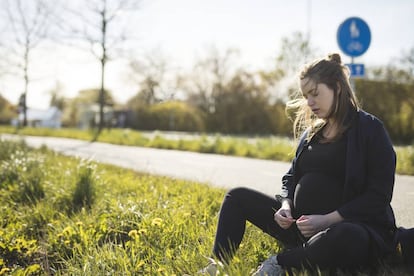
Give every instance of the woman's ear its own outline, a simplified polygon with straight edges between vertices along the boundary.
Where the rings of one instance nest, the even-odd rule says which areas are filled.
[[[337,82],[337,89],[339,95],[341,92],[341,87],[339,82]]]

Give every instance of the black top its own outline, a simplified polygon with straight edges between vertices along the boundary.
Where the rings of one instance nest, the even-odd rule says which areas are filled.
[[[343,137],[335,142],[321,142],[320,137],[315,136],[301,154],[297,161],[297,175],[299,180],[294,193],[294,216],[297,218],[302,215],[319,214],[326,214],[336,210],[341,206],[342,202],[343,189],[345,180],[346,156],[346,139]]]

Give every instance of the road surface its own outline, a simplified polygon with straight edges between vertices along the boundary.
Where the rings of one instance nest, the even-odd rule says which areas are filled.
[[[24,138],[28,145],[35,147],[45,145],[49,148],[66,155],[76,156],[135,170],[152,174],[169,176],[177,178],[191,180],[225,188],[230,188],[240,186],[250,187],[271,195],[278,193],[280,188],[281,179],[291,164],[283,162],[264,160],[209,154],[137,147],[115,145],[97,142],[93,143],[74,139],[46,137],[25,136]],[[396,181],[392,205],[396,214],[397,226],[414,227],[414,176],[396,175]],[[16,135],[0,134],[0,137],[7,139],[21,139]]]

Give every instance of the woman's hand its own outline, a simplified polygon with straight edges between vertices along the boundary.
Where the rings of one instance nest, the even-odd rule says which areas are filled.
[[[274,215],[274,219],[280,227],[284,229],[288,229],[295,221],[292,216],[291,213],[291,209],[289,201],[288,202],[287,200],[283,202],[281,207],[279,210],[278,209]]]
[[[339,222],[343,220],[342,216],[336,211],[325,215],[303,215],[298,219],[296,220],[296,224],[299,230],[304,237],[310,237],[321,231],[326,229],[333,224]]]

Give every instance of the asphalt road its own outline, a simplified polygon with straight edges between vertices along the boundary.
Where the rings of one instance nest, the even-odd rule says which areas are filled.
[[[283,162],[236,157],[169,150],[114,145],[96,142],[92,143],[78,140],[63,138],[24,136],[24,138],[28,145],[35,147],[45,145],[51,149],[66,155],[76,156],[131,169],[152,174],[169,176],[177,178],[191,180],[225,188],[230,188],[240,186],[250,187],[271,195],[277,194],[280,190],[281,179],[291,164]],[[414,227],[414,176],[397,175],[392,203],[396,216],[398,226]],[[16,135],[0,134],[3,139],[21,139]]]

